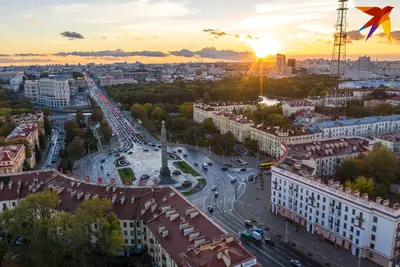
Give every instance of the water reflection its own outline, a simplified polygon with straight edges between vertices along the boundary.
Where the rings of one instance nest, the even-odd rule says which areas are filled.
[[[264,96],[260,96],[261,99],[262,97],[262,101],[259,102],[259,103],[264,105],[269,106],[275,105],[280,103],[280,101],[276,99],[271,98]]]

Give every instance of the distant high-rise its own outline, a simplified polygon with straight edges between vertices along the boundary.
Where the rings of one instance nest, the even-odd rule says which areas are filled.
[[[359,71],[366,71],[370,70],[370,68],[371,58],[368,56],[361,56],[363,57],[359,57],[358,61],[358,65],[357,67]]]
[[[296,66],[296,60],[294,59],[287,59],[287,66],[290,67],[295,68]]]
[[[60,80],[44,78],[37,81],[26,81],[24,85],[24,91],[25,97],[29,98],[34,105],[39,106],[53,108],[62,108],[70,105],[70,98],[71,92],[68,80]]]
[[[286,65],[286,56],[282,54],[277,54],[276,57],[276,70],[280,73],[284,73]]]

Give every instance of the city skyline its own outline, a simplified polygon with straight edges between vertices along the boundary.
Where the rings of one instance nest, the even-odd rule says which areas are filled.
[[[330,58],[332,51],[332,35],[336,18],[337,1],[318,2],[309,0],[303,1],[292,0],[276,1],[219,1],[215,3],[208,0],[197,3],[193,1],[152,1],[148,0],[130,1],[126,0],[112,1],[87,1],[83,3],[67,0],[58,1],[56,4],[47,0],[39,0],[34,3],[24,0],[8,3],[0,12],[3,20],[0,24],[1,41],[0,46],[0,65],[54,64],[65,63],[111,63],[117,61],[140,61],[146,63],[167,63],[196,61],[200,58],[206,62],[221,61],[250,61],[256,58],[250,45],[253,41],[268,44],[267,54],[281,53],[300,59],[317,57]],[[400,13],[393,1],[384,1],[378,4],[369,0],[363,1],[357,0],[348,2],[348,27],[349,37],[347,49],[349,59],[365,54],[387,60],[400,59],[398,48],[400,41],[400,22],[396,20]],[[354,6],[378,6],[382,7],[388,5],[395,5],[391,14],[392,20],[392,43],[389,43],[381,28],[376,31],[369,41],[365,42],[365,33],[357,31],[369,17]]]

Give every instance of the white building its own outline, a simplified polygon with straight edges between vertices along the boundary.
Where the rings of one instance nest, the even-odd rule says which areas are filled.
[[[116,85],[121,84],[135,84],[139,83],[135,80],[131,78],[114,78],[110,76],[104,76],[106,77],[102,77],[99,79],[99,83],[101,87],[108,86]]]
[[[306,100],[312,103],[312,104],[316,106],[333,107],[346,107],[347,103],[348,102],[352,100],[357,100],[357,97],[356,97],[352,95],[337,95],[339,96],[335,96],[317,97],[307,98]]]
[[[195,122],[199,123],[203,123],[204,119],[211,118],[213,113],[213,112],[218,111],[237,112],[242,111],[246,111],[247,109],[256,110],[256,102],[249,101],[247,102],[224,102],[205,104],[201,103],[197,103],[193,105],[193,118]]]
[[[294,161],[286,158],[282,163],[272,168],[271,182],[271,211],[295,222],[320,238],[327,240],[340,248],[347,250],[354,255],[371,260],[382,266],[392,266],[391,263],[399,264],[400,260],[400,204],[389,205],[389,201],[378,198],[374,201],[370,200],[367,194],[360,196],[359,192],[352,192],[333,180],[329,180],[327,184],[323,183],[315,174],[316,170],[308,161]]]
[[[218,267],[243,266],[261,266],[250,252],[242,246],[240,240],[228,232],[220,225],[188,200],[178,191],[174,187],[164,186],[120,187],[115,185],[87,182],[64,175],[54,171],[32,171],[4,176],[0,176],[0,210],[11,209],[17,205],[29,194],[47,190],[55,190],[60,200],[57,209],[69,212],[75,210],[77,205],[86,200],[93,198],[109,198],[112,203],[111,211],[115,213],[119,220],[125,246],[125,251],[130,254],[136,248],[147,250],[153,261],[159,266],[171,267],[186,266],[202,266],[206,258],[207,266]],[[97,225],[93,225],[94,231]]]
[[[400,115],[392,115],[388,116],[381,116],[360,118],[358,119],[340,120],[323,122],[315,125],[317,127],[323,132],[322,138],[332,138],[352,136],[373,137],[378,135],[392,133],[396,133],[400,132]]]
[[[287,158],[297,161],[313,161],[312,165],[315,169],[315,174],[319,177],[332,177],[339,166],[347,159],[356,157],[363,153],[365,153],[369,150],[370,144],[368,140],[360,138],[344,138],[342,139],[336,139],[322,140],[298,144],[291,145],[287,147]]]
[[[61,108],[69,106],[70,102],[70,98],[71,94],[69,85],[68,80],[60,80],[44,78],[37,81],[26,81],[24,88],[25,92],[25,96],[29,98],[33,104],[44,107],[55,108]]]
[[[370,90],[355,90],[353,91],[353,95],[356,99],[360,99],[360,100],[371,94],[374,91]]]
[[[397,134],[388,134],[379,136],[373,139],[375,140],[373,141],[380,142],[385,145],[392,150],[397,153],[398,157],[398,161],[400,161],[400,133],[395,133]]]
[[[391,104],[393,107],[396,107],[400,105],[400,96],[397,96],[390,99],[387,99],[386,102],[387,103]]]
[[[283,110],[283,115],[287,117],[289,117],[293,114],[297,112],[302,110],[313,111],[315,110],[315,106],[312,102],[305,100],[290,100],[288,101],[284,101],[282,106]]]
[[[0,79],[8,80],[10,84],[6,85],[2,85],[7,88],[13,92],[17,92],[19,91],[19,87],[23,82],[24,73],[22,72],[10,71],[12,72],[0,72]]]
[[[252,120],[249,120],[240,115],[236,115],[231,112],[213,112],[211,117],[213,121],[216,126],[221,132],[222,135],[228,132],[232,133],[236,141],[243,143],[245,139],[250,137],[250,130],[254,123]]]
[[[250,138],[254,140],[258,141],[258,145],[260,150],[269,154],[276,157],[280,157],[281,150],[280,148],[283,141],[287,144],[296,144],[301,143],[308,142],[320,139],[321,133],[312,133],[309,129],[305,128],[285,129],[279,127],[269,126],[264,126],[252,126],[250,132]]]

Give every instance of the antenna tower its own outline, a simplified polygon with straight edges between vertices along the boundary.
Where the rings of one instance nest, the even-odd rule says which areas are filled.
[[[346,61],[346,55],[347,27],[347,10],[348,10],[347,6],[348,0],[338,0],[339,6],[337,9],[337,20],[335,26],[333,49],[332,57],[333,69],[332,73],[333,73],[335,80],[335,86],[331,92],[331,93],[336,99],[339,89],[339,85],[341,73],[341,63]],[[336,104],[337,100],[334,98],[334,114],[336,118]]]

